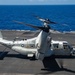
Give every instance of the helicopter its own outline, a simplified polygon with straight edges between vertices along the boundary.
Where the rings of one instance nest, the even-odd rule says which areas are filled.
[[[4,39],[3,38],[1,31],[0,34],[0,44],[4,45],[4,46],[13,50],[14,51],[19,53],[23,55],[27,55],[29,57],[35,57],[35,59],[38,59],[43,60],[45,56],[46,57],[51,56],[54,54],[55,55],[59,55],[57,54],[61,55],[64,54],[62,55],[68,54],[66,55],[71,55],[73,51],[73,48],[67,43],[69,42],[63,41],[56,41],[52,40],[52,38],[50,36],[50,32],[51,26],[50,28],[49,24],[58,24],[55,22],[51,21],[48,19],[44,19],[37,16],[34,16],[45,24],[42,24],[45,26],[37,26],[30,24],[25,23],[17,21],[13,21],[16,23],[22,24],[28,26],[29,26],[36,29],[40,29],[41,30],[39,34],[37,35],[38,36],[30,39],[26,39],[18,40],[19,41],[15,40],[11,41]],[[65,52],[66,50],[66,54]]]

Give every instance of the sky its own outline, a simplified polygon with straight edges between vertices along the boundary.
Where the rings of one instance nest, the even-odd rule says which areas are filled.
[[[61,4],[65,5],[69,4],[67,5],[75,5],[75,0],[0,0],[0,5],[61,5]]]

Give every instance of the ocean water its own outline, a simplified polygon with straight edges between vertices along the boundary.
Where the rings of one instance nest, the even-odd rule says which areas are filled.
[[[22,25],[18,24],[12,21],[15,20],[27,23],[36,25],[41,26],[43,25],[43,23],[39,21],[39,20],[34,17],[33,18],[33,14],[37,15],[43,18],[48,18],[52,21],[59,23],[55,25],[50,24],[51,28],[59,31],[75,31],[75,5],[27,5],[19,6],[21,5],[15,6],[10,6],[12,5],[5,6],[1,5],[3,6],[0,6],[0,29],[3,30],[35,30],[35,29]]]

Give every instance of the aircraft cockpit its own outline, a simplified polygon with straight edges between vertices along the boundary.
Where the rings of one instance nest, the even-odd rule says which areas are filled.
[[[52,40],[51,47],[51,48],[54,52],[55,55],[70,55],[73,49],[71,45],[68,45],[70,44],[66,41],[56,41]]]

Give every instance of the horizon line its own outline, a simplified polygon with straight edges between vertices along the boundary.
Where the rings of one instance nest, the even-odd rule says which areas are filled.
[[[75,5],[75,4],[23,4],[24,5]],[[1,5],[21,5],[22,7],[22,4],[4,4],[0,4]]]

